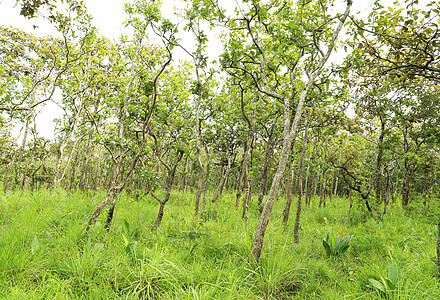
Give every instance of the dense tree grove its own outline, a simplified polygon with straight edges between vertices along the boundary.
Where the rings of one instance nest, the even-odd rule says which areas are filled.
[[[111,40],[103,36],[91,24],[92,20],[83,2],[67,0],[58,8],[53,1],[19,1],[24,16],[33,17],[39,9],[49,6],[49,18],[58,34],[42,37],[14,28],[0,27],[0,181],[5,195],[17,190],[48,190],[53,194],[60,190],[106,190],[105,197],[95,202],[86,227],[90,230],[105,211],[105,228],[110,231],[119,195],[123,190],[136,200],[147,195],[157,202],[157,218],[150,220],[151,228],[159,228],[167,218],[167,204],[173,201],[172,191],[179,190],[193,194],[194,224],[206,218],[206,206],[222,205],[222,194],[229,191],[234,193],[235,206],[246,223],[250,211],[259,215],[259,222],[253,225],[253,242],[247,259],[250,264],[257,263],[264,248],[264,238],[274,205],[284,207],[281,219],[294,227],[296,244],[301,242],[301,214],[303,207],[318,206],[323,209],[336,197],[346,198],[347,208],[363,211],[374,219],[388,214],[392,205],[407,206],[416,202],[428,207],[437,202],[439,194],[440,142],[440,4],[436,1],[402,0],[386,6],[380,1],[375,1],[368,16],[358,15],[352,0],[268,1],[239,0],[234,10],[218,0],[185,0],[174,13],[179,22],[162,16],[166,1],[137,0],[125,5],[126,25],[131,31],[130,35]],[[37,131],[36,116],[46,114],[49,101],[55,103],[63,112],[56,120],[55,139],[46,139]],[[223,49],[219,57],[213,57],[208,50],[214,39],[222,41]],[[20,132],[19,138],[12,135],[13,129]]]

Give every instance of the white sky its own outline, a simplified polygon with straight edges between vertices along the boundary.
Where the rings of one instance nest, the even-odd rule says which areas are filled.
[[[125,14],[123,10],[124,4],[133,0],[84,0],[89,14],[93,17],[93,25],[98,28],[101,34],[109,38],[116,39],[122,34],[128,32],[124,27]],[[40,18],[36,18],[29,20],[20,15],[20,6],[16,4],[16,0],[0,0],[0,25],[16,27],[39,36],[50,35],[56,35],[56,32],[50,23]],[[53,118],[60,117],[62,113],[61,109],[52,103],[48,103],[36,119],[37,125],[37,129],[41,135],[47,138],[53,138],[55,126],[53,122]],[[355,2],[352,9],[352,13],[359,11],[363,12],[367,10],[371,7],[373,0],[354,0]],[[172,18],[173,14],[173,10],[178,0],[164,0],[165,6],[163,12],[167,18]],[[221,53],[222,47],[219,41],[211,38],[208,50],[214,57]],[[235,5],[235,0],[224,0],[220,3],[225,6],[231,6]],[[345,7],[345,3],[342,8],[336,5],[335,10],[341,10],[340,13]],[[15,129],[15,135],[18,136],[20,128]],[[38,29],[34,29],[33,25],[37,25]],[[184,56],[183,52],[177,57]]]

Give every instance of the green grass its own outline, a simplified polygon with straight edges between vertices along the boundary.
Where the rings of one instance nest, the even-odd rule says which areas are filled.
[[[137,202],[125,193],[120,194],[110,233],[104,230],[105,210],[94,227],[87,232],[86,226],[93,209],[105,197],[103,192],[80,193],[59,190],[53,195],[45,191],[10,192],[0,198],[0,299],[252,299],[438,299],[440,288],[435,261],[438,214],[438,207],[424,207],[415,203],[404,209],[397,205],[390,207],[385,217],[377,212],[373,217],[360,206],[348,211],[348,199],[335,198],[324,208],[316,208],[317,199],[312,200],[312,207],[303,208],[299,245],[293,242],[293,213],[287,227],[282,221],[283,197],[276,204],[266,233],[262,255],[259,264],[249,264],[248,260],[254,232],[259,216],[254,198],[251,204],[248,221],[241,220],[241,210],[235,211],[235,195],[225,193],[216,205],[207,204],[205,221],[193,223],[193,194],[174,192],[166,207],[163,222],[157,230],[152,230],[158,207],[156,200],[143,196]],[[335,237],[354,236],[346,253],[336,258],[326,256],[322,241],[327,230]],[[369,280],[386,278],[388,266],[395,261],[402,275],[395,290],[384,293],[369,287]]]

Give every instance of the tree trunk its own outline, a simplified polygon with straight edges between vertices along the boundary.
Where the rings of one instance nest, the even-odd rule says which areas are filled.
[[[206,175],[204,179],[203,190],[203,194],[202,205],[200,215],[200,217],[203,221],[205,209],[206,203],[206,195],[208,187],[208,183],[210,172],[210,163],[208,158],[208,163],[206,173]]]
[[[29,160],[28,158],[28,160],[25,164],[25,167],[23,173],[21,185],[21,190],[24,190],[26,186],[26,182],[27,174],[29,163],[28,164]]]
[[[236,193],[236,198],[235,209],[238,209],[239,203],[240,205],[240,199],[242,194],[243,184],[244,186],[246,168],[244,165],[244,154],[240,165],[240,169],[237,180]],[[245,152],[246,152],[247,145],[245,145],[244,153]]]
[[[310,206],[310,194],[311,190],[310,183],[310,173],[312,173],[313,173],[313,168],[312,166],[312,171],[310,172],[310,164],[307,168],[305,184],[305,194],[306,206]]]
[[[335,186],[334,187],[333,194],[336,195],[338,194],[338,190],[339,174],[339,170],[336,170]]]
[[[378,145],[378,149],[376,163],[376,183],[375,187],[376,195],[377,202],[380,203],[381,194],[382,182],[381,171],[383,152],[383,144],[385,133],[385,123],[382,117],[380,117],[381,123],[381,131],[379,136]]]
[[[195,203],[195,208],[194,217],[197,218],[199,211],[199,206],[200,198],[202,193],[203,185],[205,174],[205,169],[202,163],[201,158],[200,151],[201,153],[200,145],[199,147],[198,142],[196,142],[197,146],[196,148],[197,152],[197,161],[199,168],[199,175],[197,187]]]
[[[290,209],[292,201],[292,196],[294,184],[295,163],[295,161],[293,156],[292,154],[292,159],[290,171],[286,189],[286,202],[285,206],[283,210],[283,222],[287,224],[289,217],[290,213]]]
[[[81,191],[84,191],[85,187],[85,180],[87,176],[87,170],[90,153],[90,151],[92,147],[92,143],[91,142],[93,137],[93,133],[94,131],[92,126],[89,131],[86,149],[82,164],[81,173],[79,182],[78,187]]]
[[[399,178],[399,174],[397,173],[399,173],[397,170],[396,174],[396,178],[393,189],[392,198],[393,203],[396,203],[397,194]]]
[[[312,195],[315,196],[317,195],[318,187],[320,181],[323,175],[324,170],[322,169],[321,173],[319,169],[317,171],[317,178],[315,178],[313,191]]]
[[[182,150],[178,150],[178,152],[174,162],[172,166],[168,166],[160,157],[161,164],[162,162],[168,171],[168,175],[166,187],[166,195],[163,200],[156,196],[153,190],[152,189],[151,194],[160,204],[158,214],[156,220],[154,224],[154,228],[158,228],[162,220],[164,211],[165,204],[169,201],[172,188],[175,177],[176,170],[178,165],[182,158],[184,153]]]
[[[304,159],[305,161],[306,150],[307,148],[308,138],[309,120],[313,115],[317,99],[315,99],[314,106],[311,112],[309,117],[306,116],[303,142],[301,155],[299,163],[298,180],[298,202],[295,222],[294,229],[294,242],[299,244],[299,233],[300,219],[302,207],[303,187]]]
[[[118,195],[115,192],[112,196],[112,200],[109,209],[105,226],[105,230],[108,231],[110,230],[111,221],[112,221],[114,215],[114,211],[116,204]]]
[[[69,190],[72,190],[75,182],[76,168],[78,164],[79,156],[79,152],[81,151],[76,151],[73,165],[72,166],[70,179],[69,186]]]
[[[63,179],[66,173],[67,169],[69,165],[74,152],[75,152],[77,144],[79,140],[79,138],[77,139],[75,139],[74,144],[73,142],[72,148],[68,155],[67,160],[63,168],[62,167],[61,175],[57,170],[56,174],[59,174],[59,176],[54,176],[54,179],[52,189],[55,190],[58,185]]]
[[[253,130],[251,126],[252,125],[250,125],[244,151],[243,156],[242,164],[239,177],[237,186],[236,201],[235,208],[237,209],[239,205],[240,200],[242,193],[242,189],[245,182],[247,184],[248,161],[249,161],[250,154],[250,150],[251,150],[254,137],[253,136]]]
[[[180,187],[180,191],[183,191],[183,193],[186,193],[187,183],[187,174],[188,160],[189,156],[190,155],[186,156],[185,162],[183,167],[181,181]]]
[[[321,208],[322,204],[325,208],[326,203],[326,199],[325,201],[326,195],[326,187],[327,175],[328,169],[327,169],[324,174],[323,177],[323,183],[321,187],[321,192],[319,206],[317,207]]]
[[[164,209],[166,202],[159,201],[159,208],[157,217],[155,222],[153,226],[154,228],[158,228],[163,218],[164,213]]]
[[[267,178],[269,163],[272,156],[275,144],[274,133],[276,123],[278,119],[277,117],[273,122],[271,126],[270,133],[268,134],[268,138],[266,150],[264,165],[260,181],[260,183],[258,191],[258,208],[260,212],[261,213],[263,209],[263,200],[266,189],[267,182]]]
[[[232,160],[227,153],[227,159],[228,163],[223,173],[217,188],[216,191],[216,192],[212,200],[211,201],[212,203],[216,203],[222,192],[224,186],[229,175],[231,168],[231,160]]]
[[[331,204],[334,189],[335,185],[336,171],[335,167],[333,167],[332,177],[330,191],[329,196],[329,200]]]
[[[249,204],[252,194],[252,188],[251,183],[247,175],[246,178],[246,190],[243,202],[243,211],[242,218],[247,220],[248,218],[248,210]]]
[[[408,158],[406,158],[405,161],[405,166],[402,190],[402,205],[405,206],[409,204],[410,193],[412,176],[413,171],[413,167]]]
[[[388,169],[387,171],[387,175],[385,183],[385,193],[383,199],[384,197],[384,209],[383,214],[386,214],[386,210],[389,203],[390,187],[391,187],[390,178],[391,175]]]

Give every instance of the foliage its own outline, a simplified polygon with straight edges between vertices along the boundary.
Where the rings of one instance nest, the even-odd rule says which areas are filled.
[[[377,280],[373,278],[369,278],[369,283],[368,287],[375,289],[387,295],[389,295],[393,292],[397,291],[401,282],[401,276],[402,278],[401,270],[400,270],[395,262],[392,262],[387,268],[387,277],[383,278],[385,277],[380,276],[380,281]]]
[[[323,244],[327,256],[330,257],[336,258],[342,255],[344,255],[350,246],[349,244],[352,239],[354,235],[347,236],[341,239],[339,236],[337,236],[333,238],[330,233],[330,231],[326,231],[324,235]]]

